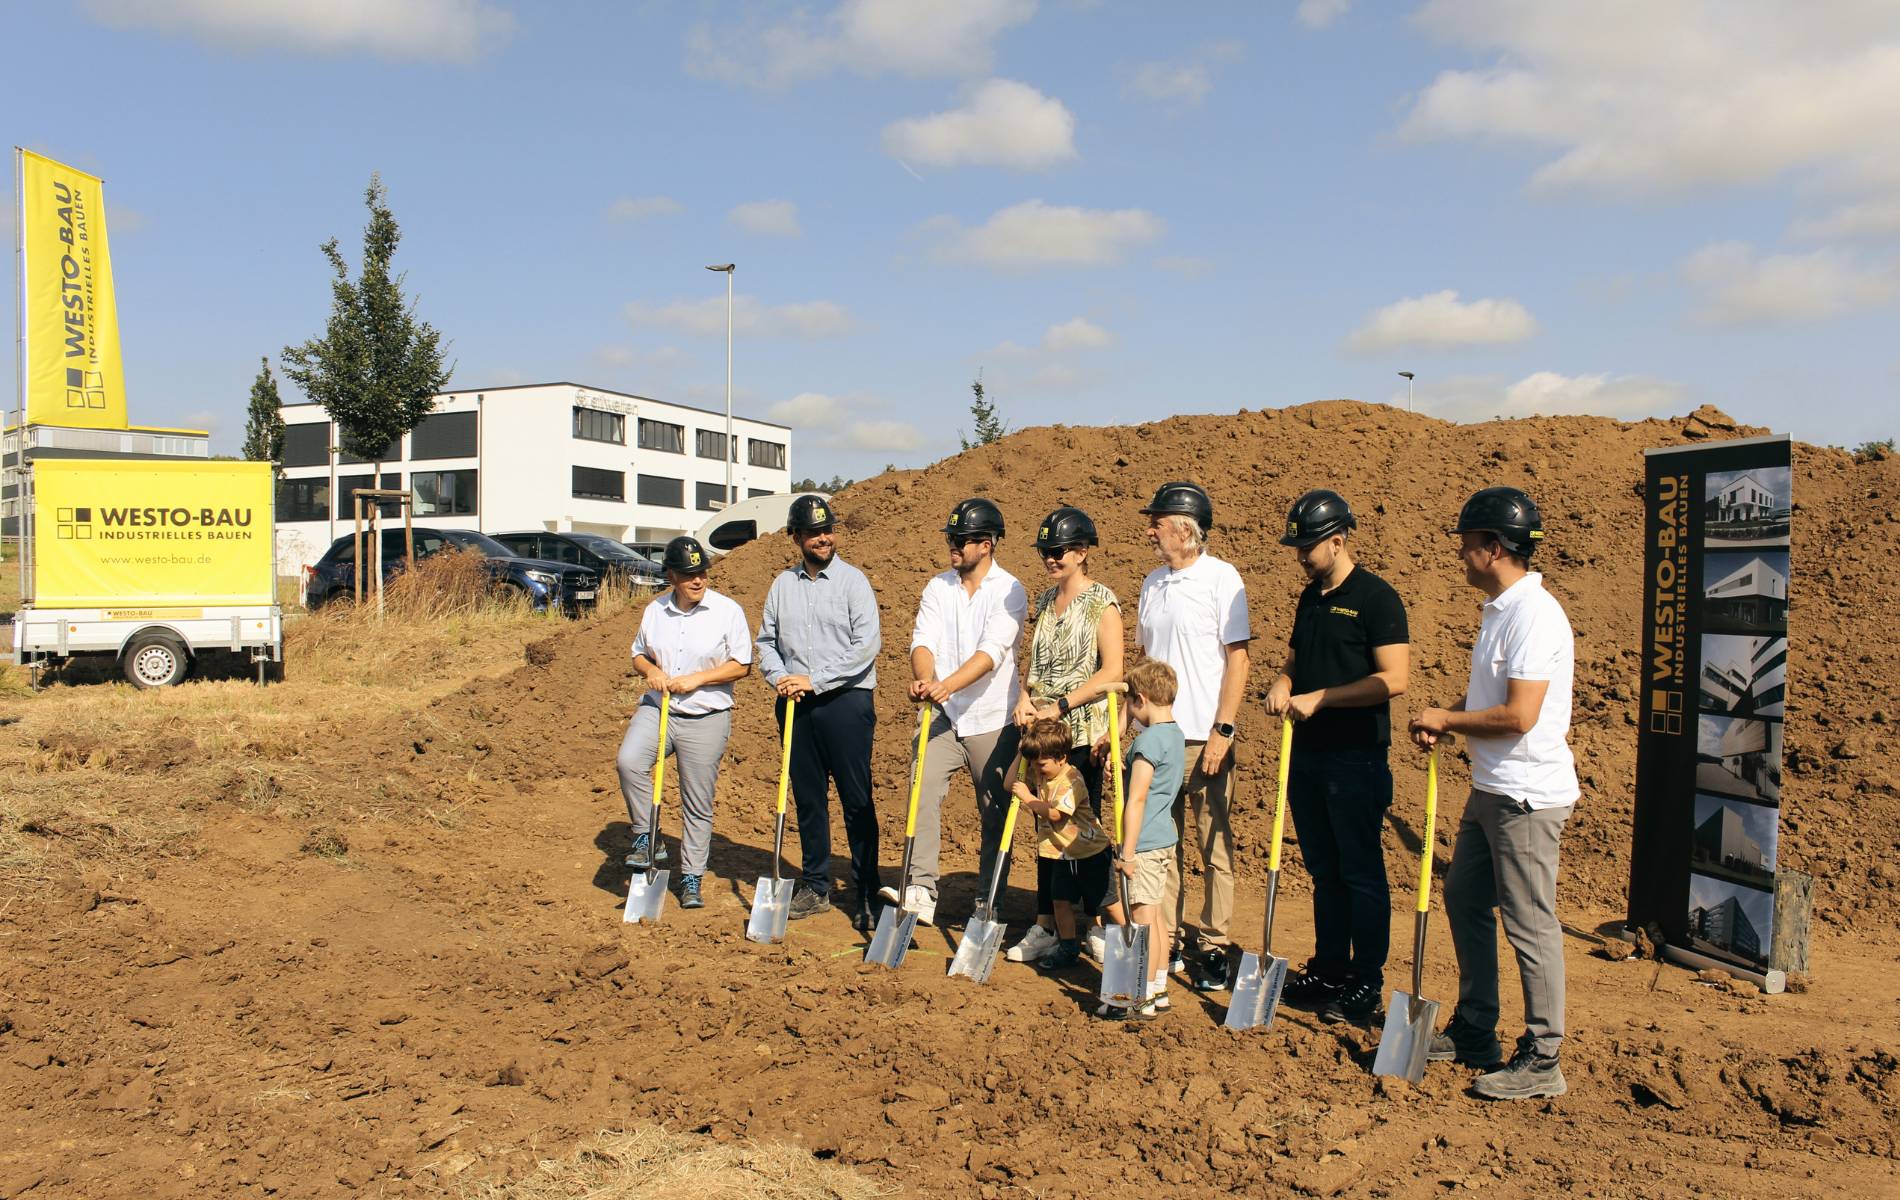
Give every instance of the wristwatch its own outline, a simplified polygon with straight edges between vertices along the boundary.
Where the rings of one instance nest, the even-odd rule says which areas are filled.
[[[1060,714],[1066,716],[1071,710],[1071,705],[1066,695],[1059,697],[1056,705]]]
[[[1233,739],[1236,732],[1236,726],[1230,722],[1217,723],[1212,726],[1213,731],[1225,738]]]

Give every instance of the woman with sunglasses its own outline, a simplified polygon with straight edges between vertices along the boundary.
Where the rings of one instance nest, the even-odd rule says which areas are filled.
[[[1099,540],[1093,521],[1082,510],[1064,505],[1042,521],[1035,542],[1049,586],[1038,596],[1025,687],[1013,714],[1019,728],[1041,719],[1059,719],[1071,734],[1070,761],[1088,785],[1090,804],[1100,814],[1102,767],[1093,757],[1092,747],[1109,732],[1105,699],[1110,685],[1122,679],[1124,630],[1120,605],[1112,590],[1088,576],[1088,556]],[[1005,956],[1011,961],[1036,962],[1051,954],[1059,943],[1053,927],[1054,900],[1062,882],[1055,875],[1070,864],[1038,858],[1037,923]],[[1100,896],[1070,898],[1093,917]]]

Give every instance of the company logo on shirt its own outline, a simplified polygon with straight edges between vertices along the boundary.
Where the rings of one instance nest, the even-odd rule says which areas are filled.
[[[1341,606],[1334,605],[1330,607],[1329,611],[1333,614],[1345,616],[1349,618],[1358,618],[1360,615],[1359,611]]]

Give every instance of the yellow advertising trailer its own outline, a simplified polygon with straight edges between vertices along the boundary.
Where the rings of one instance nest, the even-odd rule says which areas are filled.
[[[262,683],[269,664],[282,662],[282,611],[275,598],[272,465],[268,463],[42,459],[31,462],[26,495],[30,529],[22,603],[14,623],[15,661],[30,666],[82,654],[115,654],[128,681],[141,688],[167,686],[185,679],[194,659],[209,651],[248,653]]]

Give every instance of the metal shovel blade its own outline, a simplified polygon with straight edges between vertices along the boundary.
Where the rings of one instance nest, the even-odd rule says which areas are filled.
[[[1244,1030],[1256,1027],[1270,1027],[1276,1014],[1283,990],[1289,965],[1289,958],[1270,954],[1264,956],[1248,953],[1243,955],[1223,1025],[1230,1030]]]
[[[866,951],[864,962],[895,969],[901,965],[910,947],[918,920],[918,914],[900,908],[894,905],[886,905],[882,909],[874,935]]]
[[[1131,1007],[1145,1002],[1149,977],[1149,930],[1147,925],[1114,927],[1105,931],[1104,954],[1100,997],[1104,1002],[1118,1006]]]
[[[979,984],[986,982],[992,972],[1005,931],[1005,925],[1001,922],[984,918],[973,918],[968,924],[949,969],[950,976],[962,975]]]
[[[783,941],[786,932],[789,910],[795,881],[791,879],[774,880],[763,875],[757,880],[754,899],[745,933],[746,939],[765,944],[774,944]]]
[[[1439,1010],[1439,1002],[1414,997],[1402,991],[1393,990],[1381,1039],[1377,1048],[1373,1069],[1374,1075],[1404,1078],[1415,1085],[1422,1081],[1427,1063],[1427,1057]]]
[[[625,909],[623,913],[623,923],[657,922],[662,914],[669,876],[668,870],[635,871],[630,887]]]

